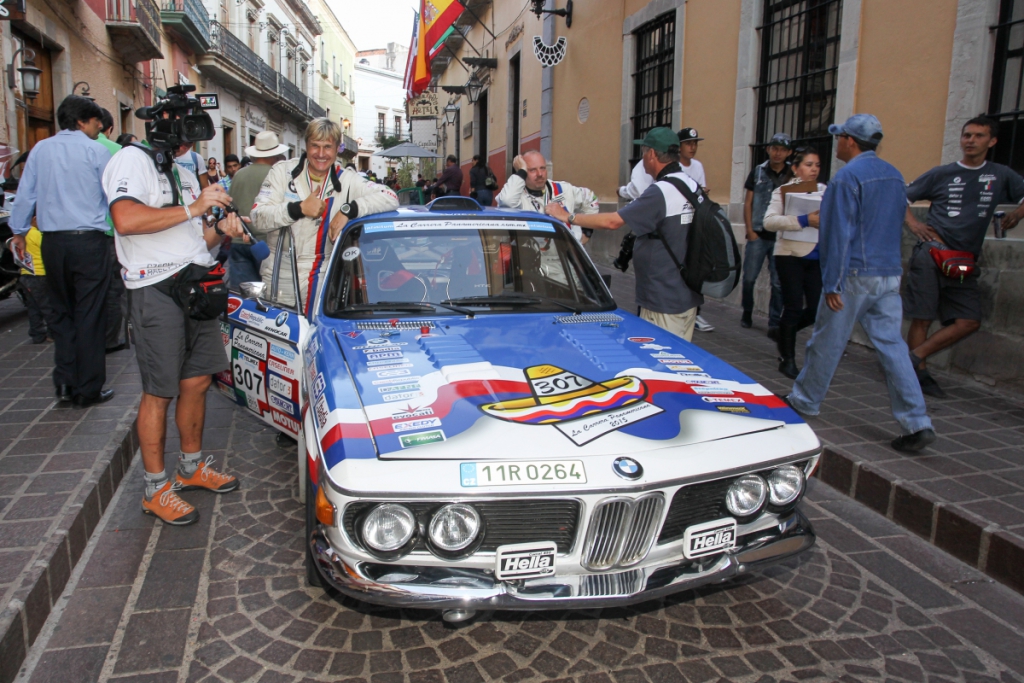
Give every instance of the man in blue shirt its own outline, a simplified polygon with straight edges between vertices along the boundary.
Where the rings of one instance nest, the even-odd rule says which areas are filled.
[[[893,414],[903,431],[892,443],[894,449],[913,453],[922,449],[936,439],[905,342],[901,336],[902,304],[900,296],[902,227],[906,208],[906,187],[902,176],[897,169],[874,153],[883,136],[880,122],[872,115],[856,114],[841,125],[831,125],[828,133],[837,136],[837,158],[847,163],[834,177],[823,197],[820,219],[821,229],[819,245],[824,297],[819,306],[813,334],[807,348],[805,364],[786,400],[798,413],[817,415],[855,324],[859,321],[877,351],[886,376]]]
[[[113,265],[105,234],[108,229],[106,196],[100,180],[111,154],[96,140],[102,128],[102,109],[90,99],[71,95],[63,100],[56,111],[61,132],[34,145],[19,185],[10,220],[15,244],[22,249],[34,215],[43,237],[41,250],[54,313],[52,328],[55,345],[55,366],[53,377],[58,400],[73,401],[76,407],[85,407],[110,400],[115,392],[102,389],[105,381],[105,303]]]

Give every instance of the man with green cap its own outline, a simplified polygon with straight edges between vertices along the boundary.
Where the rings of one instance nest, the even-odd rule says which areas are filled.
[[[662,236],[679,262],[685,261],[688,231],[694,215],[694,208],[671,182],[675,180],[683,183],[694,193],[700,192],[697,183],[685,173],[679,163],[680,155],[679,139],[676,133],[668,128],[661,127],[650,130],[642,140],[633,140],[640,147],[645,171],[656,180],[639,198],[617,212],[584,215],[570,214],[557,203],[548,204],[546,213],[568,224],[591,229],[616,229],[627,223],[636,238],[633,260],[636,270],[636,299],[642,318],[688,341],[692,338],[697,307],[703,303],[703,297],[686,286],[665,243],[657,235]]]

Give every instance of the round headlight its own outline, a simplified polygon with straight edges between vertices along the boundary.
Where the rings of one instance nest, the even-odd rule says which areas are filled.
[[[782,466],[772,471],[768,477],[769,500],[772,505],[783,506],[791,504],[799,497],[803,490],[805,482],[804,474],[800,469],[794,466]]]
[[[416,530],[416,521],[412,512],[404,506],[396,504],[384,503],[373,508],[365,517],[362,524],[362,536],[364,541],[370,548],[382,552],[390,552],[400,549],[409,542]]]
[[[481,518],[475,509],[467,505],[461,504],[449,504],[438,510],[432,517],[429,527],[429,536],[432,543],[438,548],[447,552],[454,552],[462,550],[469,546],[475,539],[481,528]]]
[[[767,487],[764,480],[760,476],[751,474],[742,476],[731,485],[726,494],[726,506],[730,513],[738,517],[747,517],[758,511],[763,505],[767,496]]]

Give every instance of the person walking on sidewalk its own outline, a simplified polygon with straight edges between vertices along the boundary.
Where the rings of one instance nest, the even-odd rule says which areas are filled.
[[[775,234],[764,229],[763,220],[775,190],[793,179],[793,175],[787,161],[792,152],[792,143],[789,135],[779,132],[772,137],[767,146],[768,160],[754,168],[748,176],[745,185],[744,219],[746,232],[742,271],[742,307],[741,328],[752,328],[752,314],[754,306],[754,287],[766,259],[769,267],[771,291],[769,310],[768,337],[777,341],[783,306],[781,285],[778,277],[774,255]]]
[[[785,198],[780,187],[775,190],[764,218],[764,229],[773,233],[778,233],[774,249],[776,267],[782,289],[784,310],[780,321],[778,346],[780,357],[779,371],[790,379],[796,379],[799,372],[795,360],[796,338],[798,331],[814,323],[822,287],[818,245],[819,211],[797,216],[785,214]],[[795,176],[789,185],[804,183],[816,183],[818,197],[825,191],[826,186],[816,182],[820,171],[820,158],[813,146],[796,149],[791,165]]]
[[[220,243],[222,233],[241,242],[243,237],[239,216],[231,214],[214,226],[207,226],[203,215],[213,207],[227,208],[231,200],[220,184],[211,184],[201,190],[197,177],[176,163],[170,172],[162,173],[145,150],[130,145],[119,152],[106,168],[103,178],[116,231],[117,249],[129,295],[129,314],[132,321],[142,389],[137,423],[146,484],[141,510],[171,525],[187,525],[199,520],[198,510],[178,496],[178,490],[198,488],[222,494],[239,488],[238,479],[214,470],[211,456],[203,460],[202,445],[207,392],[215,373],[228,369],[218,320],[192,320],[172,296],[173,278],[183,271],[207,270],[216,264],[209,251]],[[166,413],[176,397],[175,421],[179,432],[181,452],[173,480],[165,472]]]
[[[640,197],[618,211],[585,215],[569,213],[562,204],[553,201],[547,205],[546,213],[561,221],[587,229],[617,229],[626,223],[637,237],[634,249],[634,261],[636,272],[636,302],[640,307],[641,318],[687,341],[691,341],[697,309],[703,302],[703,296],[687,287],[676,264],[685,261],[688,236],[695,209],[674,183],[681,183],[693,193],[699,194],[701,190],[693,179],[683,171],[679,163],[679,142],[675,132],[660,126],[648,132],[643,140],[634,140],[634,144],[640,146],[646,172],[656,180]]]
[[[1021,203],[1024,198],[1024,179],[1009,167],[986,160],[987,153],[997,142],[998,123],[986,117],[978,117],[967,122],[962,129],[960,144],[963,156],[960,161],[930,169],[907,187],[908,201],[930,200],[926,223],[919,222],[907,208],[906,221],[910,230],[919,240],[912,253],[904,299],[905,314],[912,320],[907,339],[912,361],[923,392],[931,397],[944,398],[946,394],[926,369],[925,362],[928,357],[972,334],[981,327],[982,307],[979,288],[980,268],[963,278],[944,276],[931,253],[932,249],[968,252],[976,262],[981,253],[985,235],[997,205],[1004,203]],[[1024,215],[1023,204],[1002,219],[1001,228],[1007,230],[1015,227]],[[934,319],[942,326],[930,337],[928,331]]]
[[[26,247],[25,252],[31,259],[32,271],[21,267],[18,284],[23,296],[29,319],[29,335],[33,344],[40,344],[52,341],[54,335],[50,328],[53,314],[45,276],[45,268],[41,253],[42,235],[34,225],[25,236]]]
[[[56,135],[38,142],[29,157],[19,185],[10,220],[14,243],[23,252],[32,217],[36,216],[38,229],[44,234],[41,248],[53,314],[51,326],[55,344],[53,377],[59,401],[72,401],[77,408],[111,400],[114,390],[105,390],[105,301],[113,268],[106,240],[106,197],[100,180],[111,156],[96,140],[102,128],[102,109],[89,98],[69,95],[58,106],[57,119],[61,129]]]
[[[807,348],[805,364],[786,400],[798,413],[817,416],[856,322],[860,322],[878,354],[886,377],[893,414],[903,432],[890,443],[896,450],[913,452],[921,450],[936,439],[901,331],[902,307],[899,290],[902,271],[900,247],[907,194],[903,178],[896,168],[879,158],[875,151],[884,134],[877,118],[869,114],[855,114],[841,125],[831,124],[828,132],[837,137],[837,158],[847,163],[834,177],[823,197],[820,220],[823,227],[819,243],[824,299],[819,308],[814,330]]]

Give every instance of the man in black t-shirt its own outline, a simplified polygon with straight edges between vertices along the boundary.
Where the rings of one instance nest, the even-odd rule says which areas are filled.
[[[981,324],[981,301],[978,284],[980,272],[977,267],[972,275],[955,279],[943,275],[929,252],[932,247],[973,253],[975,260],[981,254],[986,232],[997,204],[1021,203],[1024,198],[1024,179],[1010,168],[986,160],[987,153],[996,143],[997,123],[985,117],[969,120],[963,127],[960,143],[963,154],[961,161],[931,169],[910,184],[907,191],[909,201],[931,200],[926,223],[920,223],[908,209],[906,220],[911,231],[921,240],[915,247],[911,257],[904,299],[904,315],[912,319],[908,337],[911,359],[925,395],[941,398],[946,395],[925,368],[926,358],[975,332]],[[1012,229],[1024,216],[1024,204],[1003,218],[1002,229]],[[943,326],[929,337],[928,330],[933,320],[939,320]]]

